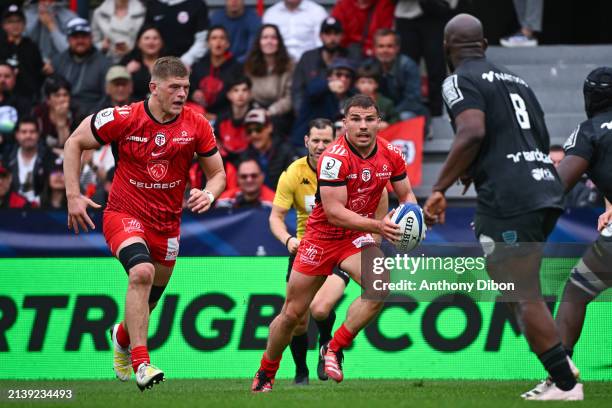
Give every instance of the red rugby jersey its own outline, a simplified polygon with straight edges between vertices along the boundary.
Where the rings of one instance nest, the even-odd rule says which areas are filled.
[[[127,213],[137,218],[148,227],[163,234],[178,235],[180,228],[180,219],[184,192],[189,176],[189,168],[195,153],[201,156],[210,156],[216,153],[217,149],[213,130],[208,121],[201,115],[186,106],[176,118],[169,122],[161,123],[156,120],[148,109],[147,100],[126,106],[103,109],[92,116],[91,127],[93,134],[101,144],[112,143],[116,164],[114,179],[106,210]]]
[[[368,218],[373,218],[384,188],[388,181],[399,181],[406,177],[406,165],[401,151],[393,145],[379,138],[373,151],[368,157],[363,158],[348,141],[346,137],[342,137],[329,146],[319,159],[317,172],[318,186],[332,186],[347,185],[347,199],[346,208]],[[312,236],[316,239],[335,240],[350,237],[360,232],[350,230],[332,225],[327,219],[318,192],[316,205],[308,220],[306,230],[307,236]]]

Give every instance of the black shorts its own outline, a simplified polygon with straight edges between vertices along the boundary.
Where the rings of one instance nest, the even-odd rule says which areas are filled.
[[[350,278],[349,274],[344,271],[342,271],[337,265],[333,270],[333,274],[338,276],[339,277],[344,281],[345,285],[345,287],[348,286],[349,282],[350,282]],[[290,255],[289,259],[288,268],[286,276],[286,282],[288,282],[290,277],[293,266],[294,261],[296,256],[294,255]]]
[[[480,214],[476,214],[474,222],[476,238],[478,239],[484,251],[487,256],[493,255],[493,252],[500,248],[510,249],[514,256],[522,249],[528,251],[537,247],[538,243],[544,244],[554,228],[557,220],[563,211],[555,208],[545,208],[539,210],[515,216],[503,218]]]

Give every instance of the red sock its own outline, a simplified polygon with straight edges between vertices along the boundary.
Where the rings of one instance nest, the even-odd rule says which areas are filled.
[[[269,378],[275,378],[276,372],[278,371],[280,363],[282,356],[278,359],[276,360],[269,360],[264,351],[261,361],[260,369],[264,370],[266,374]]]
[[[123,323],[120,323],[118,327],[116,335],[117,341],[121,347],[126,348],[130,345],[130,341],[129,334],[125,329],[123,325]]]
[[[138,368],[140,364],[145,363],[150,364],[150,359],[147,347],[145,346],[137,346],[132,349],[131,353],[133,370],[136,374]]]
[[[335,332],[333,337],[329,344],[329,349],[330,349],[336,352],[340,350],[349,346],[352,342],[356,335],[351,333],[343,323],[339,329]]]

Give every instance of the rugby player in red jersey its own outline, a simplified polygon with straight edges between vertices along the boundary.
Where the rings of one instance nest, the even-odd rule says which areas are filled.
[[[349,99],[344,107],[346,136],[340,138],[329,146],[319,159],[317,172],[318,186],[316,205],[308,220],[305,234],[300,243],[287,287],[285,303],[280,313],[271,324],[267,346],[251,388],[254,393],[271,391],[283,352],[291,340],[295,329],[308,311],[312,299],[334,267],[338,266],[361,285],[363,275],[372,271],[362,270],[361,254],[376,244],[371,234],[378,234],[393,242],[400,238],[399,227],[391,221],[392,211],[381,220],[374,219],[375,212],[386,184],[390,181],[400,201],[417,203],[406,174],[405,160],[397,148],[377,138],[380,116],[375,102],[367,96],[358,95]],[[383,307],[383,299],[368,299],[361,296],[351,304],[344,322],[330,342],[320,348],[325,360],[325,373],[337,383],[343,380],[341,352]]]
[[[147,343],[149,314],[161,296],[171,276],[179,248],[180,222],[182,202],[191,162],[196,153],[208,181],[204,190],[191,189],[188,206],[193,212],[201,213],[207,210],[225,188],[225,175],[221,158],[217,150],[213,131],[208,121],[201,115],[184,106],[189,92],[189,72],[182,62],[174,57],[164,57],[155,61],[149,86],[151,95],[147,100],[126,106],[104,109],[86,118],[66,142],[64,164],[68,205],[68,227],[76,232],[96,228],[86,211],[88,207],[101,207],[81,194],[79,184],[82,152],[108,143],[112,144],[116,162],[116,169],[111,192],[103,218],[103,232],[112,254],[118,258],[127,272],[129,281],[126,297],[124,322],[114,325],[111,332],[114,348],[114,371],[120,380],[127,381],[134,370],[138,387],[143,390],[164,379],[163,371],[150,364]]]

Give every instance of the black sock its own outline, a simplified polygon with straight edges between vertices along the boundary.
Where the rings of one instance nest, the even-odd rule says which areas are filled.
[[[332,309],[326,319],[322,320],[315,320],[315,322],[319,331],[319,345],[321,346],[329,342],[332,338],[332,332],[333,328],[336,318],[335,311]]]
[[[571,390],[576,384],[576,380],[572,372],[567,359],[567,353],[560,343],[538,356],[543,365],[550,375],[553,381],[558,388],[565,391]]]
[[[290,346],[290,348],[296,368],[296,375],[308,375],[308,369],[306,361],[307,350],[308,346],[308,337],[307,333],[297,336],[293,336]]]
[[[566,353],[570,358],[571,359],[573,355],[573,349],[566,347],[564,347],[564,348],[566,352]]]

